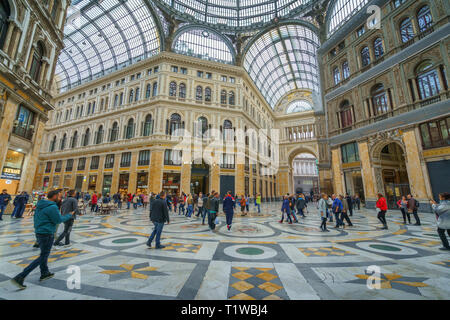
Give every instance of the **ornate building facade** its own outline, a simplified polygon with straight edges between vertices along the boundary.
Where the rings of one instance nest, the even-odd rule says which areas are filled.
[[[53,76],[55,71],[56,62],[63,45],[63,30],[68,1],[46,0],[48,1],[5,0],[0,2],[0,166],[1,170],[0,189],[7,189],[12,195],[21,190],[31,191],[33,186],[32,178],[36,171],[40,147],[49,111],[53,109],[51,100]]]

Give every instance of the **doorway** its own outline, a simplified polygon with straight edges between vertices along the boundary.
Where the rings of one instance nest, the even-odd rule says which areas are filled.
[[[209,165],[204,162],[203,160],[201,164],[195,164],[194,160],[194,164],[191,165],[191,184],[190,182],[191,189],[191,193],[194,194],[198,194],[201,192],[206,195],[209,191]]]

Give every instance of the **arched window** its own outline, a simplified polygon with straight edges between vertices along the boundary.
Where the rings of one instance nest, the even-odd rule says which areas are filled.
[[[340,81],[340,72],[338,67],[335,67],[333,70],[333,72],[334,84],[337,85]]]
[[[89,144],[90,136],[90,130],[91,129],[87,128],[84,135],[82,143],[82,146],[87,146]]]
[[[60,149],[61,151],[65,149],[66,144],[67,136],[65,133],[61,139],[60,145]]]
[[[114,107],[117,107],[118,106],[119,96],[116,94],[114,98]]]
[[[210,87],[206,87],[205,90],[205,102],[211,102],[212,100],[211,88]]]
[[[199,117],[196,124],[196,129],[195,131],[196,135],[194,136],[201,138],[206,138],[206,135],[208,131],[208,122],[206,118],[202,116],[203,117]]]
[[[95,100],[92,104],[91,114],[94,114],[95,110],[96,103]]]
[[[361,62],[363,67],[364,67],[370,64],[370,52],[368,47],[366,45],[361,51]]]
[[[171,82],[169,86],[169,96],[174,97],[176,97],[177,93],[177,86],[176,82]]]
[[[221,104],[226,105],[227,103],[227,94],[226,90],[222,90],[221,93]]]
[[[227,141],[232,140],[233,140],[234,137],[233,130],[232,122],[228,120],[225,120],[223,124],[223,139]]]
[[[350,71],[348,61],[344,61],[342,65],[343,77],[345,79],[347,79],[350,75]]]
[[[158,88],[157,82],[154,82],[153,85],[152,97],[153,97],[157,96]]]
[[[198,101],[202,101],[203,99],[203,88],[201,86],[197,86],[196,91],[196,100]]]
[[[77,145],[78,136],[78,132],[76,131],[75,131],[72,137],[70,149],[71,147],[72,149],[76,147]]]
[[[235,105],[235,93],[232,91],[230,91],[229,94],[229,105]]]
[[[54,1],[53,6],[51,12],[51,17],[54,19],[52,20],[56,20],[58,10],[59,6],[58,1]]]
[[[438,71],[433,66],[430,62],[424,62],[416,69],[417,79],[417,83],[419,91],[420,97],[421,99],[425,99],[439,94],[440,90],[440,84],[439,80]]]
[[[427,30],[427,29],[431,27],[433,22],[432,17],[430,10],[430,8],[426,5],[422,7],[418,10],[417,17],[419,28],[419,32],[423,32]]]
[[[373,44],[374,48],[374,53],[375,59],[377,59],[383,56],[384,52],[382,41],[382,39],[378,37],[378,38],[375,39]]]
[[[148,136],[152,134],[153,134],[153,122],[152,115],[150,114],[148,114],[145,119],[144,125],[143,128],[143,136]]]
[[[103,125],[100,125],[96,134],[95,140],[95,144],[99,144],[102,143],[103,139],[104,130],[103,129]]]
[[[353,124],[352,107],[350,104],[348,100],[344,100],[340,105],[339,111],[341,126],[341,128],[345,128],[350,126]]]
[[[132,89],[131,88],[129,96],[129,100],[128,103],[132,103],[133,101],[134,94],[134,90]]]
[[[119,127],[117,122],[114,122],[111,129],[110,130],[110,137],[109,141],[112,142],[116,141],[118,138],[119,131]]]
[[[1,1],[0,4],[0,49],[3,49],[5,42],[9,25],[9,24],[8,20],[11,13],[8,1]]]
[[[139,98],[140,94],[140,88],[138,88],[140,87],[136,88],[135,93],[135,101],[138,101],[140,97]]]
[[[145,94],[146,99],[150,98],[151,92],[151,84],[147,84],[146,89],[146,96]]]
[[[414,35],[413,26],[411,21],[409,18],[405,18],[400,24],[400,33],[402,42],[405,43],[407,42],[414,37]]]
[[[38,41],[35,48],[33,53],[32,62],[30,70],[30,75],[32,79],[36,82],[39,82],[40,73],[42,68],[43,63],[44,51],[44,47],[40,41]]]
[[[186,85],[184,83],[180,83],[179,88],[179,97],[184,99],[185,97],[186,99]]]
[[[181,116],[179,114],[175,113],[171,115],[170,120],[169,119],[167,125],[166,133],[172,135],[177,133],[177,135],[181,135],[181,133],[176,131],[179,129],[183,129],[182,128]]]
[[[373,108],[373,114],[376,115],[382,114],[388,111],[388,105],[386,92],[383,85],[381,84],[377,84],[379,85],[374,86],[371,91]]]
[[[54,152],[55,151],[56,143],[56,136],[53,136],[55,137],[51,140],[49,150],[50,152]]]
[[[125,139],[130,139],[134,137],[135,127],[134,119],[132,118],[131,117],[128,121],[127,126],[126,124],[124,135],[125,133]]]

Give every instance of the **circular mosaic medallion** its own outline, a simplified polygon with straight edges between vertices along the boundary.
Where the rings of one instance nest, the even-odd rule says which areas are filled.
[[[392,244],[376,242],[360,242],[356,244],[359,248],[361,248],[369,251],[376,252],[385,254],[402,255],[413,255],[417,254],[417,251],[411,248],[407,247],[400,246]]]
[[[102,228],[100,226],[96,224],[94,225],[82,223],[83,224],[77,224],[77,223],[76,219],[73,228],[74,231],[84,231],[96,229]]]
[[[239,222],[233,223],[230,231],[227,230],[227,226],[224,224],[222,228],[218,229],[220,233],[226,236],[237,237],[269,237],[274,235],[274,231],[270,228],[262,224],[257,223],[245,222],[241,222],[242,220]]]
[[[248,260],[254,260],[269,259],[275,257],[278,253],[273,249],[268,247],[256,245],[251,245],[245,244],[243,245],[235,245],[225,248],[224,251],[225,254],[231,257]]]
[[[99,244],[103,246],[121,247],[122,246],[133,246],[141,244],[146,242],[147,238],[139,236],[121,236],[123,237],[118,237],[106,239],[101,241]]]

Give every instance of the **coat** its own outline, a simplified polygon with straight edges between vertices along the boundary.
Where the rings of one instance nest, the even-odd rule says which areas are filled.
[[[34,216],[34,226],[36,234],[51,234],[51,235],[55,233],[57,224],[62,223],[71,219],[72,219],[72,215],[68,214],[63,216],[61,216],[59,209],[56,203],[47,199],[43,199],[38,202],[36,206],[36,210]]]
[[[61,213],[63,216],[68,215],[72,212],[74,211],[77,215],[78,213],[79,215],[78,202],[75,197],[69,197],[63,201],[61,207]],[[73,217],[75,220],[75,215]]]
[[[433,211],[437,216],[437,224],[438,228],[443,229],[450,229],[450,200],[443,200],[438,204],[432,204],[432,207]]]
[[[383,211],[386,211],[388,209],[387,206],[386,199],[383,197],[381,197],[381,199],[380,197],[376,203],[376,207]]]
[[[156,222],[161,223],[170,222],[169,214],[168,212],[168,208],[165,200],[163,199],[155,199],[155,200],[151,202],[150,214],[150,218],[152,222]]]
[[[296,200],[296,208],[299,209],[304,209],[306,206],[306,202],[304,198],[300,197]]]
[[[233,214],[234,206],[233,200],[231,196],[226,196],[223,202],[223,211],[227,214]]]

